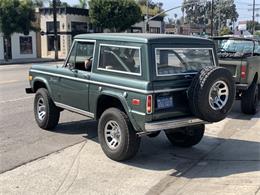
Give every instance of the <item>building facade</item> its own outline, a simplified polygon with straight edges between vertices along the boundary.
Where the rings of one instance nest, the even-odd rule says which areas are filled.
[[[146,27],[149,33],[164,33],[164,18],[159,16],[149,21],[147,27],[145,21],[142,21],[131,26],[130,30],[127,32],[138,33],[143,33],[146,31]]]
[[[89,21],[88,14],[88,10],[86,9],[67,7],[62,8],[57,8],[57,21],[58,43],[58,56],[60,59],[64,59],[69,51],[69,49],[72,43],[73,37],[78,34],[84,33],[88,33],[93,32],[92,26]],[[55,53],[54,42],[54,37],[53,12],[53,8],[40,8],[40,26],[42,34],[41,39],[41,58],[54,58]]]
[[[20,59],[31,58],[35,58],[37,57],[36,44],[36,33],[32,31],[27,35],[25,35],[21,33],[16,33],[12,34],[9,40],[9,44],[5,44],[5,41],[2,33],[0,33],[0,60],[4,60],[6,58],[5,57],[9,59]],[[9,54],[7,57],[7,53]],[[8,49],[8,53],[7,51]]]

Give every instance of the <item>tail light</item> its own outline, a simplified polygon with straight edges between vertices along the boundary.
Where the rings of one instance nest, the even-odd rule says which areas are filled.
[[[147,114],[153,113],[152,112],[152,95],[148,95],[146,99],[146,110]]]
[[[247,69],[246,65],[242,65],[241,68],[241,75],[240,75],[242,79],[246,79],[246,67]]]

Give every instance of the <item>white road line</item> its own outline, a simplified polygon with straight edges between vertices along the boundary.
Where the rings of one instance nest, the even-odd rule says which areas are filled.
[[[2,101],[0,101],[0,104],[12,102],[16,102],[17,101],[29,99],[33,98],[33,96],[28,96],[30,97],[25,97],[14,99]]]
[[[0,84],[7,84],[11,83],[18,82],[18,80],[9,80],[7,81],[0,81]]]

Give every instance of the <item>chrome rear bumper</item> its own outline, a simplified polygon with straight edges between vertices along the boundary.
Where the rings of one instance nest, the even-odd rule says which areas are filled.
[[[145,131],[147,132],[151,132],[160,130],[164,130],[177,128],[182,127],[195,125],[202,124],[206,124],[210,122],[204,121],[203,120],[193,117],[188,117],[186,118],[170,120],[159,121],[155,122],[145,123]]]

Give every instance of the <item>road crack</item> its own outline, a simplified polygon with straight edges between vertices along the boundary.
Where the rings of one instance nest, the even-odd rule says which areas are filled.
[[[70,166],[69,165],[69,169],[62,181],[58,187],[54,194],[59,194],[57,193],[61,192],[62,187],[64,187],[67,180],[73,168],[76,163],[77,162],[78,162],[80,155],[80,154],[87,142],[88,141],[85,141],[80,148],[74,158]],[[72,181],[67,188],[66,190],[65,188],[65,192],[67,192],[71,186],[72,186],[76,179],[78,174],[78,168],[77,166],[77,170],[75,175]],[[63,191],[62,195],[64,193]]]

